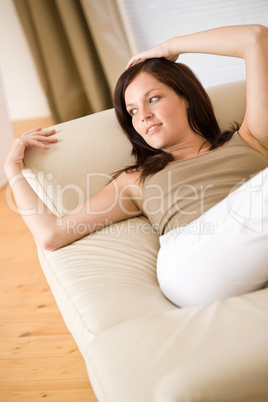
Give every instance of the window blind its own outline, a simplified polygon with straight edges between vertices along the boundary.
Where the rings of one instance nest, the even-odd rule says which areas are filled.
[[[227,0],[223,2],[222,0],[183,0],[117,0],[122,19],[131,49],[132,55],[160,43],[173,36],[182,35],[226,25],[251,24],[257,23],[268,26],[268,0]],[[197,54],[181,55],[179,61],[188,64],[201,80],[204,86],[206,87],[243,79],[245,78],[245,68],[243,60],[218,56],[203,55]]]

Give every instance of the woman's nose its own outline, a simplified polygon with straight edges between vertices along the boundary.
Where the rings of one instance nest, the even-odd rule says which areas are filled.
[[[142,121],[144,121],[152,117],[153,113],[152,112],[149,108],[145,107],[142,110],[141,117]]]

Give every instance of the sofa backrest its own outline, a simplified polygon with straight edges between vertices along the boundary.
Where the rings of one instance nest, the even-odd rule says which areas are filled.
[[[55,135],[59,139],[58,143],[51,145],[50,151],[45,151],[39,148],[28,149],[25,156],[25,168],[23,172],[28,181],[46,205],[55,213],[60,216],[101,190],[111,177],[112,173],[133,163],[130,144],[122,132],[116,120],[114,110],[112,109],[60,124],[55,126],[57,131]],[[245,82],[242,81],[209,88],[208,92],[211,98],[221,128],[228,128],[233,121],[241,122],[245,111]]]

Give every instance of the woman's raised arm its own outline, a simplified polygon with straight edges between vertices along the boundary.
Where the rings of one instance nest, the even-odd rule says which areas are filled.
[[[146,59],[156,57],[164,57],[173,61],[177,60],[180,54],[187,53],[203,53],[242,58],[246,64],[246,113],[241,127],[239,131],[246,141],[250,142],[252,146],[259,149],[265,153],[268,149],[268,28],[261,25],[242,25],[217,28],[188,35],[175,37],[157,46],[147,50],[132,57],[128,64],[127,68],[134,64]]]

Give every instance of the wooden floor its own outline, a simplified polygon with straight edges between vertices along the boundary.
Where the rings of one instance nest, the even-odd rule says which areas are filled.
[[[40,267],[33,238],[18,214],[10,196],[10,192],[3,188],[0,192],[0,266],[1,270],[0,291],[0,402],[16,401],[25,402],[36,402],[45,400],[53,402],[97,402],[89,382],[84,361],[73,339],[65,325]],[[41,121],[14,123],[14,134],[18,135],[31,128],[39,126],[48,126],[52,124],[50,120]]]

